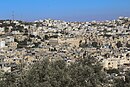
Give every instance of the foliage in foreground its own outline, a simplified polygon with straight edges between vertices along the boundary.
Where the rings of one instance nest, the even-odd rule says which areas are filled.
[[[62,60],[55,61],[51,62],[47,59],[44,59],[43,61],[35,63],[29,71],[25,74],[20,75],[16,80],[15,75],[6,75],[5,80],[0,82],[0,87],[107,87],[107,81],[105,73],[102,70],[102,68],[100,64],[92,57],[88,56],[89,57],[76,61],[76,62],[69,65],[64,61]]]

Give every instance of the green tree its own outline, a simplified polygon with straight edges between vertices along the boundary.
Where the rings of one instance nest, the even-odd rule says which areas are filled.
[[[89,56],[86,58],[82,59],[77,62],[76,62],[69,67],[71,80],[72,80],[71,83],[70,87],[97,87],[101,86],[101,87],[107,83],[106,81],[107,81],[105,77],[105,73],[102,72],[102,67],[96,60],[96,59],[90,56]]]
[[[2,79],[0,79],[0,87],[16,87],[16,86],[15,82],[17,77],[16,76],[15,74],[9,73],[4,73],[2,77]]]
[[[59,61],[53,62],[49,62],[49,60],[45,59],[47,60],[45,60],[41,62],[36,63],[30,70],[27,74],[25,79],[21,82],[21,84],[22,82],[21,87],[62,87],[63,85],[65,86],[68,81],[69,81],[67,75],[66,71],[68,71],[66,66],[65,62],[61,60]]]
[[[102,71],[102,67],[97,61],[94,57],[88,56],[89,57],[85,57],[82,59],[78,60],[73,63],[68,64],[68,63],[63,60],[51,61],[48,60],[50,59],[43,59],[43,61],[39,61],[34,64],[30,70],[25,73],[21,74],[17,79],[17,82],[15,75],[11,74],[10,74],[6,76],[5,77],[4,83],[5,87],[108,87],[107,84],[106,74]],[[15,85],[18,84],[17,86]]]
[[[29,71],[26,76],[21,83],[22,83],[20,87],[97,87],[101,86],[108,87],[106,86],[105,85],[107,80],[105,79],[105,75],[102,71],[102,66],[93,58],[89,56],[90,57],[82,59],[78,61],[69,65],[64,61],[62,60],[55,61],[51,62],[48,60],[47,59],[42,61],[43,62],[38,62],[35,64],[33,66]]]
[[[130,71],[126,72],[125,76],[122,76],[121,78],[117,78],[113,79],[115,80],[114,86],[117,87],[130,87]]]

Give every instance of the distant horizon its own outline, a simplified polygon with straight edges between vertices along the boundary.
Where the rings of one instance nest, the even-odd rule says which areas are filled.
[[[86,22],[99,21],[107,21],[108,20],[109,21],[116,20],[120,17],[126,17],[130,18],[130,17],[126,16],[119,16],[117,17],[112,19],[108,19],[96,20],[97,19],[93,20],[91,20],[87,21],[89,20],[83,21],[70,21],[58,19],[48,18],[38,19],[30,21],[28,20],[29,21],[18,19],[14,19],[15,20],[19,21],[30,22],[35,22],[36,21],[49,19],[54,20],[59,20],[67,22]],[[0,20],[13,20],[13,19],[1,19]]]
[[[15,20],[30,21],[30,22],[41,19],[47,19],[49,18],[59,20],[70,21],[74,22],[75,21],[83,22],[88,21],[92,21],[94,20],[99,21],[112,20],[116,19],[120,16],[130,17],[130,0],[1,0],[0,3],[0,20],[11,19],[14,17]]]

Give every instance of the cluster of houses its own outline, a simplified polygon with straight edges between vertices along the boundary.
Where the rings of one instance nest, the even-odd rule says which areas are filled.
[[[42,58],[49,58],[50,61],[60,60],[64,60],[68,63],[73,62],[86,56],[84,55],[86,54],[90,54],[94,57],[102,64],[105,69],[118,69],[123,68],[121,69],[126,70],[130,69],[130,18],[126,17],[120,17],[116,20],[108,21],[103,21],[81,22],[68,22],[57,20],[48,19],[44,20],[40,20],[33,22],[27,22],[12,20],[1,20],[0,23],[0,70],[4,72],[15,72],[19,68],[28,69],[28,66],[36,62],[37,61],[42,60]]]

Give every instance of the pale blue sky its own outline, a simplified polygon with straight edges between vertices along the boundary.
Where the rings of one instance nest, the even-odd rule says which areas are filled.
[[[0,0],[0,19],[12,19],[12,13],[14,10],[15,19],[19,20],[32,21],[39,19],[43,19],[47,18],[58,19],[68,21],[84,21],[101,20],[110,20],[118,18],[120,16],[126,16],[130,17],[130,0]]]

